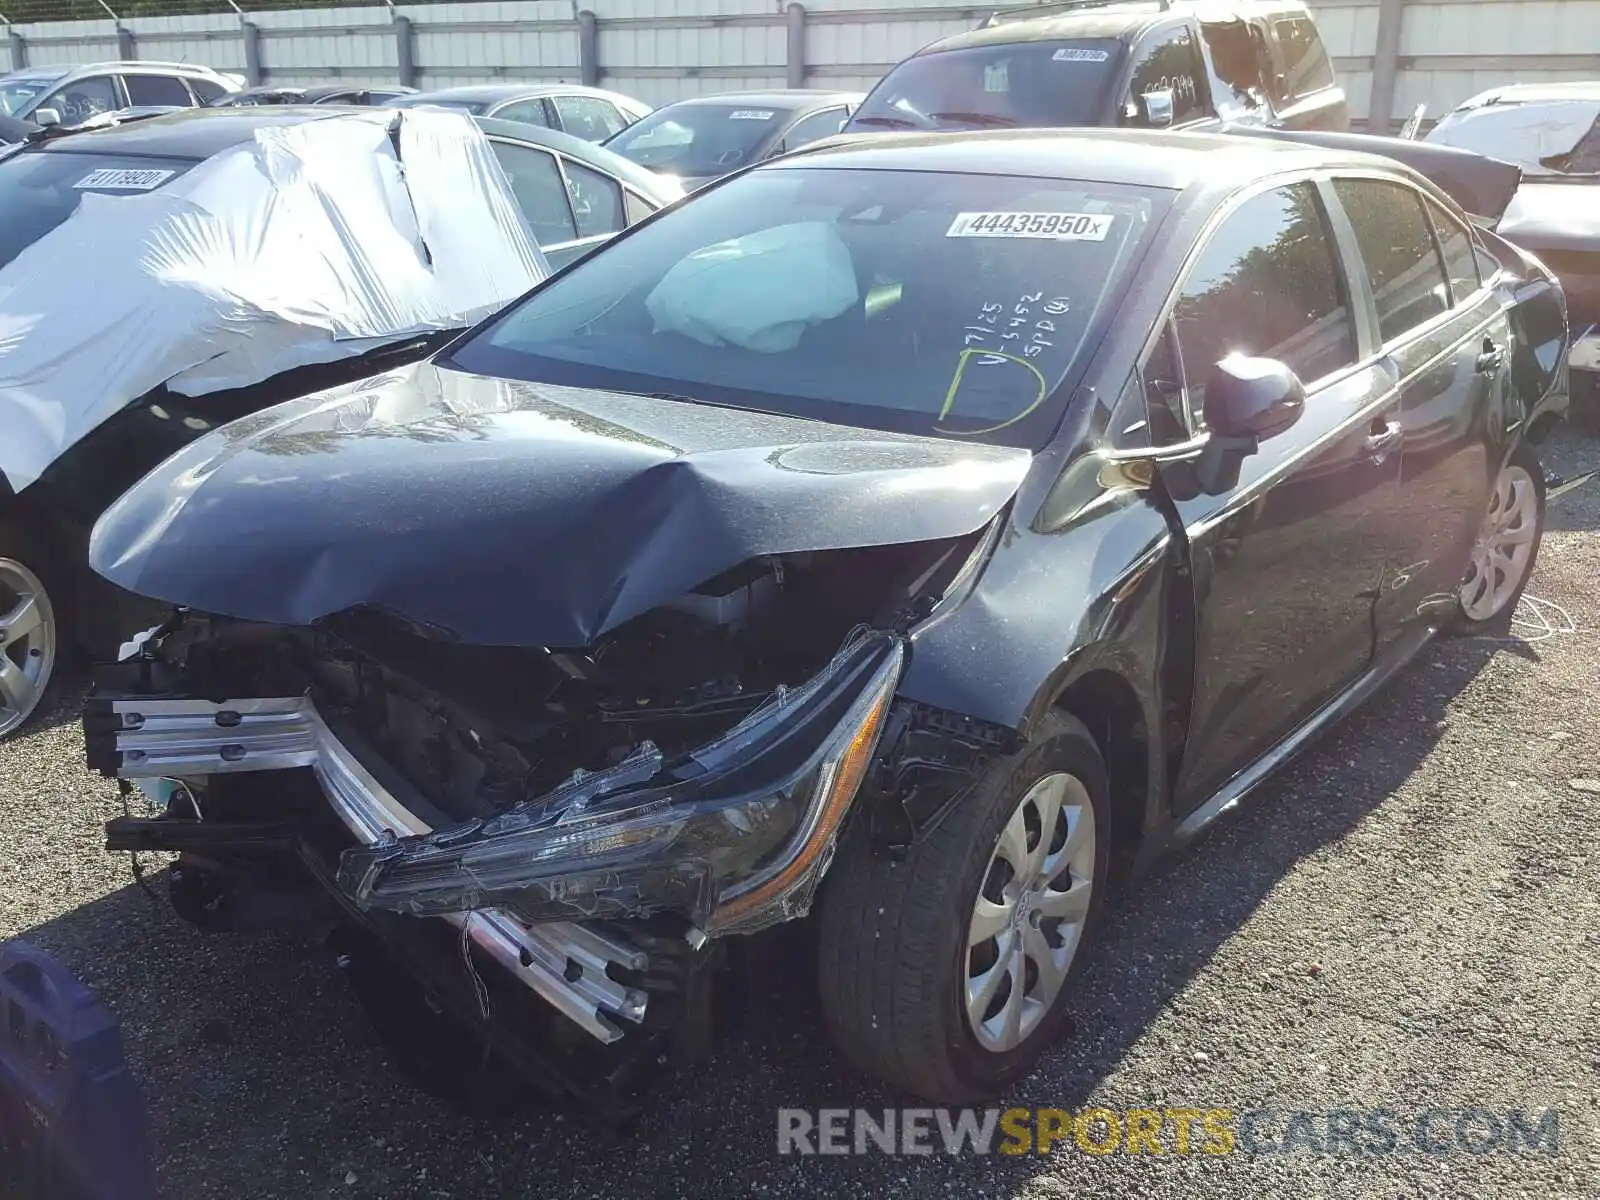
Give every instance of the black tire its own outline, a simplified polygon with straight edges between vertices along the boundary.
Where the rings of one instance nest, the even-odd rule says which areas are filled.
[[[831,872],[820,910],[819,975],[823,1017],[840,1050],[855,1067],[897,1088],[937,1103],[960,1104],[986,1098],[1030,1072],[1043,1050],[1070,1025],[1071,974],[1082,960],[1104,900],[1111,848],[1107,774],[1099,748],[1081,721],[1054,711],[1042,720],[1032,740],[1015,754],[993,764],[967,798],[896,861],[872,856],[867,821],[854,821]],[[1012,1050],[996,1052],[981,1045],[969,1025],[965,1009],[968,957],[967,938],[974,907],[1004,826],[1035,783],[1058,772],[1076,777],[1090,797],[1096,830],[1090,903],[1065,984],[1031,1033]]]
[[[1546,518],[1546,477],[1543,467],[1533,446],[1525,441],[1520,443],[1507,461],[1506,468],[1519,468],[1530,477],[1536,498],[1536,523],[1529,554],[1521,579],[1507,599],[1493,614],[1477,619],[1468,614],[1463,600],[1458,592],[1456,609],[1449,631],[1459,636],[1498,636],[1509,631],[1515,611],[1536,565]]]
[[[8,730],[4,728],[9,714],[6,704],[0,701],[0,737],[5,737],[27,727],[38,714],[48,711],[63,673],[62,669],[68,656],[62,630],[67,600],[55,562],[46,549],[26,533],[14,518],[0,518],[0,561],[19,564],[36,578],[42,586],[50,609],[53,626],[53,659],[48,678],[22,723]],[[14,599],[0,582],[0,615],[10,607]],[[0,654],[12,654],[14,663],[19,661],[17,648],[0,646]]]

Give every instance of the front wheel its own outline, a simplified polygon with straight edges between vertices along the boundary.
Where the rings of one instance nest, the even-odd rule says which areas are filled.
[[[1111,853],[1106,767],[1092,737],[1078,720],[1051,712],[1023,750],[992,765],[967,797],[937,827],[915,842],[900,862],[873,858],[865,821],[852,829],[834,867],[821,912],[819,971],[824,1018],[843,1053],[855,1066],[898,1088],[940,1103],[963,1103],[987,1096],[1026,1074],[1069,1021],[1064,988],[1102,901]]]
[[[50,589],[45,584],[51,573],[41,553],[11,525],[0,522],[0,738],[20,728],[42,704],[53,675],[59,651],[59,628]]]
[[[1523,442],[1504,465],[1491,488],[1489,499],[1458,594],[1459,608],[1456,630],[1468,634],[1492,632],[1507,628],[1531,574],[1542,539],[1546,497],[1545,474],[1532,447]]]

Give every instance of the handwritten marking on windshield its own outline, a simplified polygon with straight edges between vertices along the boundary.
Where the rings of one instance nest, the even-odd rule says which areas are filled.
[[[987,360],[1005,360],[1022,366],[1032,375],[1037,385],[1036,396],[1026,407],[1007,419],[986,427],[970,430],[943,430],[952,436],[977,436],[996,432],[1023,420],[1043,402],[1048,392],[1048,384],[1043,374],[1029,361],[1020,357],[981,348],[961,350],[958,363],[936,422],[941,422],[950,414],[969,365],[974,359]]]

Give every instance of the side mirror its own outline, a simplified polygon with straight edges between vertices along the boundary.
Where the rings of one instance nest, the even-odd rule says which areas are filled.
[[[1143,93],[1140,98],[1144,120],[1150,128],[1166,128],[1173,124],[1175,113],[1175,93],[1170,88]]]
[[[1277,360],[1233,354],[1214,365],[1208,378],[1203,405],[1206,424],[1214,434],[1224,439],[1258,440],[1278,435],[1297,422],[1304,410],[1305,392],[1301,382],[1292,370]]]
[[[62,122],[62,118],[58,109],[47,107],[35,110],[29,118],[34,124],[43,127],[59,126]]]
[[[1293,371],[1279,361],[1233,354],[1214,365],[1208,378],[1203,401],[1203,416],[1211,435],[1195,467],[1198,480],[1208,494],[1220,494],[1236,487],[1242,460],[1258,450],[1260,441],[1284,432],[1300,419],[1305,405],[1305,388]]]

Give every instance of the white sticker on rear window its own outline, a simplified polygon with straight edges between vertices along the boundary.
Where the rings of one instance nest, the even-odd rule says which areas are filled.
[[[776,114],[771,110],[735,110],[730,115],[730,120],[743,120],[764,121],[769,120]]]
[[[149,169],[121,169],[104,168],[94,170],[77,182],[74,187],[78,189],[91,189],[133,191],[148,191],[157,188],[176,173],[171,170]]]
[[[957,214],[946,232],[946,237],[988,237],[1104,241],[1107,237],[1114,219],[1113,214],[1093,214],[1058,212],[963,212]]]
[[[1110,56],[1108,51],[1104,50],[1083,48],[1060,48],[1053,53],[1052,60],[1058,62],[1077,62],[1100,63],[1108,61]]]

